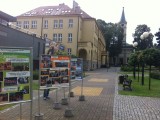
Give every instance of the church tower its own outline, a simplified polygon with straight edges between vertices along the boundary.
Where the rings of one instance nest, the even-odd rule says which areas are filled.
[[[119,25],[123,28],[124,32],[123,33],[124,37],[123,35],[122,48],[122,53],[120,54],[118,59],[119,59],[118,63],[119,61],[119,64],[123,65],[121,64],[127,64],[128,63],[128,59],[130,54],[130,50],[131,46],[130,48],[129,44],[127,44],[126,39],[127,28],[127,24],[124,11],[124,6],[123,8],[121,18],[119,22]]]
[[[127,27],[127,23],[125,18],[124,7],[123,8],[121,18],[119,24],[124,30],[124,35],[123,42],[123,46],[127,45],[126,44],[126,35]]]

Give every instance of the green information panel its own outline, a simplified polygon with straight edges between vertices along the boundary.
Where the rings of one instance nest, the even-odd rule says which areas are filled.
[[[16,102],[30,100],[31,98],[30,91],[31,75],[30,60],[31,62],[31,49],[19,48],[0,48],[0,104],[11,102]]]

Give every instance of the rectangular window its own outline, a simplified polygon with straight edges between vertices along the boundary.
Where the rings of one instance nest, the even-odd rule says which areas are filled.
[[[24,21],[23,29],[24,28],[25,29],[29,29],[29,21]]]
[[[62,42],[62,34],[60,32],[58,35],[58,42]]]
[[[68,42],[72,42],[72,33],[68,33]]]
[[[53,41],[57,42],[57,34],[53,34]]]
[[[17,24],[16,26],[18,26],[15,28],[20,29],[22,26],[22,22],[21,21],[17,21],[16,25]]]
[[[58,28],[58,20],[54,20],[54,28]]]
[[[44,28],[46,28],[47,30],[48,26],[48,20],[45,20],[44,23]]]
[[[36,29],[37,27],[37,21],[32,21],[31,27],[32,29]]]
[[[69,48],[67,49],[68,55],[71,55],[71,51],[72,53],[71,48]]]
[[[59,28],[63,28],[63,20],[59,20]]]
[[[69,22],[68,27],[71,28],[73,27],[73,19],[69,19]]]

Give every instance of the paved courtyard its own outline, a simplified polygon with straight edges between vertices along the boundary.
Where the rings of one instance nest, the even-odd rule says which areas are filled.
[[[32,108],[32,120],[35,120],[35,115],[42,113],[43,115],[43,120],[160,120],[160,98],[139,97],[133,96],[128,96],[118,95],[118,68],[110,68],[109,70],[102,68],[104,69],[99,69],[94,71],[90,71],[85,74],[89,75],[84,79],[83,88],[83,94],[85,97],[85,101],[79,101],[79,97],[82,93],[82,86],[81,88],[82,82],[80,81],[74,81],[72,85],[72,92],[74,92],[75,97],[70,97],[68,105],[61,105],[61,109],[54,109],[54,104],[56,101],[56,95],[54,89],[50,93],[50,99],[44,101],[40,96],[40,112],[38,106],[38,100],[37,98],[38,92],[36,91],[33,92],[34,99],[32,103],[33,107]],[[31,104],[29,103],[25,103],[21,105],[23,110],[20,112],[20,105],[16,105],[11,108],[0,112],[0,120],[30,120],[30,116]],[[58,100],[61,104],[61,99],[64,98],[64,94],[63,89],[58,89]],[[65,111],[69,109],[73,112],[73,117],[65,117]],[[68,91],[67,88],[65,93],[67,98]],[[41,96],[43,92],[40,91]]]

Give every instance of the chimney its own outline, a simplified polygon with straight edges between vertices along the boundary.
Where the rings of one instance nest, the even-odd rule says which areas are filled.
[[[80,7],[77,2],[74,1],[76,0],[73,0],[73,9],[76,13],[80,13],[81,11]]]
[[[74,12],[77,6],[78,8],[78,3],[76,2],[74,1],[76,0],[73,0],[73,8]]]

